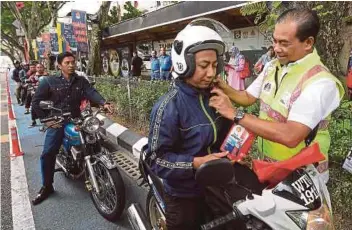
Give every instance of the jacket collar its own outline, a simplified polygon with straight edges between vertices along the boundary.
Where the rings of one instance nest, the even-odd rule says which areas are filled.
[[[202,96],[209,97],[210,95],[210,89],[201,89],[195,88],[195,87],[190,85],[183,80],[181,80],[177,79],[175,82],[176,87],[178,87],[181,91],[190,96],[193,96],[198,97],[200,95],[204,95]]]
[[[76,76],[79,76],[75,73],[74,73],[71,75],[70,82],[73,82],[76,78]],[[64,78],[61,71],[55,76],[59,78]]]

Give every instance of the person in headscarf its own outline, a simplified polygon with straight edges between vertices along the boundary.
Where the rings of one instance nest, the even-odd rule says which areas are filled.
[[[245,88],[245,83],[244,79],[241,78],[241,74],[244,69],[245,63],[245,57],[242,55],[237,47],[233,46],[230,50],[230,58],[229,62],[225,65],[225,70],[228,74],[227,80],[229,85],[233,88],[237,90],[244,90]]]

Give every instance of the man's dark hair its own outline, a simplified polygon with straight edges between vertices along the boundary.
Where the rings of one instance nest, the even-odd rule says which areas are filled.
[[[36,63],[33,63],[33,62],[28,65],[30,66],[36,66]]]
[[[308,9],[302,9],[294,8],[286,11],[281,14],[278,18],[276,22],[276,24],[287,21],[293,21],[297,23],[297,30],[296,37],[302,42],[311,36],[314,38],[314,42],[316,42],[316,38],[318,33],[320,29],[320,25],[319,18],[316,12],[312,10]]]
[[[64,58],[69,57],[73,57],[75,60],[75,56],[70,52],[63,52],[65,53],[61,53],[57,56],[57,60],[58,64],[59,64],[61,65]]]

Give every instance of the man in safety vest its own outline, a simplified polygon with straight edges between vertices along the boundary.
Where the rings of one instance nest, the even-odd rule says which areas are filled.
[[[330,145],[330,136],[328,130],[328,125],[331,118],[331,114],[339,105],[344,93],[344,88],[337,78],[331,74],[321,61],[319,56],[314,46],[320,26],[317,14],[313,10],[291,9],[283,13],[277,20],[273,36],[273,45],[277,58],[266,64],[263,71],[253,83],[244,91],[236,91],[218,78],[217,82],[218,88],[213,89],[212,93],[218,94],[210,99],[210,105],[226,118],[231,119],[258,135],[258,148],[261,154],[268,160],[279,161],[289,159],[311,143],[318,142],[322,153],[326,156],[326,160],[319,164],[318,169],[324,181],[328,182],[328,152]],[[229,99],[243,106],[250,106],[260,99],[260,111],[259,118],[245,113],[240,109],[232,106]]]

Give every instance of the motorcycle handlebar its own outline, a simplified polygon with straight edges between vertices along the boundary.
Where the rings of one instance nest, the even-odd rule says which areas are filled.
[[[59,120],[62,116],[63,118],[71,116],[71,114],[72,113],[68,112],[66,113],[65,113],[60,116],[56,116],[40,119],[41,124],[42,123],[44,123],[52,121]]]
[[[203,230],[207,230],[214,229],[229,222],[233,220],[236,220],[241,219],[242,216],[238,210],[234,210],[234,211],[224,216],[218,218],[212,221],[201,226],[201,229]]]

